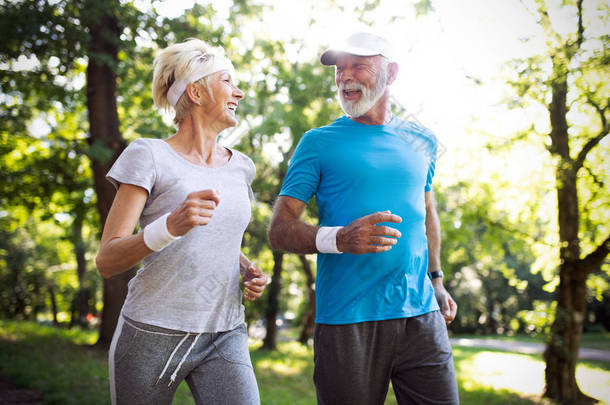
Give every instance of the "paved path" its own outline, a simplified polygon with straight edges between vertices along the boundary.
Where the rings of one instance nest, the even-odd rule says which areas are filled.
[[[479,347],[501,349],[520,353],[531,354],[543,353],[546,346],[542,343],[526,342],[508,341],[492,339],[472,338],[451,338],[451,343],[456,346]],[[581,359],[603,361],[610,362],[610,350],[605,350],[584,348],[580,348],[579,353],[579,358]]]

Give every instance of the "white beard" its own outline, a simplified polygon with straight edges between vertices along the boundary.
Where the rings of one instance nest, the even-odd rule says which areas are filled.
[[[379,100],[385,91],[387,76],[383,68],[379,75],[379,77],[373,89],[367,87],[361,84],[356,82],[348,84],[340,83],[338,90],[339,102],[344,112],[351,117],[356,118],[366,114]],[[344,99],[343,94],[343,90],[359,90],[363,93],[359,101],[349,101]]]

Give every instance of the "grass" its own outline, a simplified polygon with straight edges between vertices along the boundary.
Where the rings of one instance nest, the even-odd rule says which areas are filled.
[[[0,321],[0,374],[9,377],[19,386],[37,389],[42,392],[46,404],[74,405],[79,404],[109,404],[106,352],[89,348],[96,338],[96,331],[58,329],[29,322]],[[499,350],[464,347],[455,347],[454,353],[461,403],[471,405],[540,404],[539,395],[542,390],[544,365],[540,355],[524,355]],[[260,389],[261,403],[267,405],[284,405],[315,404],[315,391],[311,377],[313,373],[312,349],[291,341],[281,342],[276,351],[259,350],[261,341],[252,341],[251,355]],[[583,391],[610,404],[610,363],[592,362],[580,362],[577,371],[577,378]],[[195,404],[184,382],[179,388],[173,404],[180,405]],[[391,389],[385,404],[397,404]],[[599,336],[590,338],[594,344],[602,343]]]
[[[460,391],[460,396],[463,404],[482,403],[484,393],[483,388],[495,393],[503,393],[508,400],[504,403],[517,404],[535,404],[540,403],[539,397],[544,387],[544,372],[545,364],[541,355],[533,355],[513,353],[501,350],[469,347],[454,347],[454,356]],[[582,391],[602,401],[602,403],[610,404],[610,364],[602,362],[581,361],[577,367],[576,377]],[[492,396],[487,403],[496,403]]]

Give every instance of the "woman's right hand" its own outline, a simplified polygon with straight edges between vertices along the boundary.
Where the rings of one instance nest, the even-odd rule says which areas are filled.
[[[208,189],[190,193],[184,201],[174,210],[170,214],[167,219],[167,227],[172,236],[181,236],[187,233],[193,228],[197,226],[206,225],[210,222],[215,210],[219,203],[220,191],[213,189]]]

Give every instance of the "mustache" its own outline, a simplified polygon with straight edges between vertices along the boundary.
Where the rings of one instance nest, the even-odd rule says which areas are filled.
[[[349,84],[340,83],[339,86],[339,91],[348,91],[359,90],[364,92],[367,88],[365,86],[359,83],[347,83]]]

